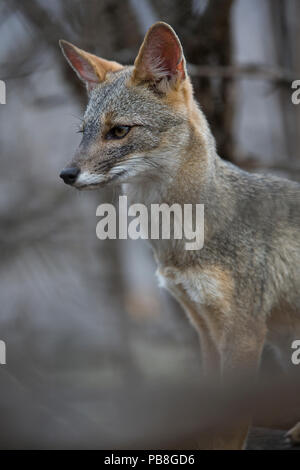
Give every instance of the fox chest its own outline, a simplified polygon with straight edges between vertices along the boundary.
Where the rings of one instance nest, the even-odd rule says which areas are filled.
[[[194,268],[195,267],[182,270],[171,267],[164,267],[158,269],[156,273],[158,280],[159,286],[167,289],[176,298],[181,302],[186,301],[200,307],[204,306],[225,309],[230,308],[230,305],[233,293],[233,285],[231,277],[224,270],[217,267],[210,267],[206,269]]]

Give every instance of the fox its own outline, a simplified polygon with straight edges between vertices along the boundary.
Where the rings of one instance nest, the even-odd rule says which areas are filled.
[[[219,157],[216,143],[204,114],[194,97],[193,90],[180,40],[171,26],[161,21],[156,23],[148,30],[133,65],[127,66],[91,54],[64,40],[60,40],[60,46],[67,61],[87,88],[88,102],[82,125],[82,139],[73,159],[61,172],[60,176],[65,183],[77,189],[99,189],[105,186],[121,186],[130,203],[142,203],[149,208],[153,204],[203,204],[205,209],[205,241],[201,250],[185,250],[183,240],[150,240],[156,262],[159,284],[170,292],[183,308],[198,333],[202,352],[203,369],[208,375],[212,370],[223,383],[243,371],[253,378],[257,376],[264,347],[269,344],[276,350],[284,367],[291,368],[291,343],[300,337],[300,183],[272,175],[250,173]],[[245,449],[252,416],[248,416],[227,432],[216,429],[205,449]],[[300,422],[288,434],[293,443],[300,443]]]

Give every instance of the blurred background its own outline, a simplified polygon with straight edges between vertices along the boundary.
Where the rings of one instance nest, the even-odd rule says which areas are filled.
[[[213,130],[221,157],[251,171],[269,171],[300,180],[300,107],[291,103],[292,81],[300,78],[300,2],[296,0],[104,0],[2,0],[0,4],[0,79],[6,81],[6,104],[0,104],[0,139],[1,161],[0,185],[0,337],[7,345],[7,365],[0,367],[0,448],[131,448],[155,446],[172,441],[181,442],[199,426],[199,420],[190,404],[198,403],[201,392],[201,357],[197,336],[176,303],[156,286],[154,261],[149,247],[140,241],[99,241],[96,237],[96,208],[100,203],[116,201],[118,194],[107,189],[97,192],[77,192],[64,185],[57,175],[71,158],[80,140],[77,130],[86,104],[85,88],[63,59],[57,41],[62,38],[100,56],[127,64],[133,62],[146,30],[158,19],[172,24],[181,39],[197,96]],[[271,359],[266,351],[266,362],[271,364]]]

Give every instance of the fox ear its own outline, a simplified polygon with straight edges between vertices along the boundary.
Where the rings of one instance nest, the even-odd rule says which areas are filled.
[[[107,73],[120,70],[124,67],[116,62],[106,60],[84,51],[64,40],[60,40],[59,43],[62,50],[63,54],[70,65],[75,71],[79,78],[86,83],[87,89],[89,91],[103,81],[104,81]]]
[[[181,44],[174,30],[167,24],[163,22],[156,22],[148,31],[144,40],[134,64],[134,69],[132,78],[135,83],[150,82],[156,86],[160,92],[167,91],[169,87],[177,87],[186,77],[186,65]]]

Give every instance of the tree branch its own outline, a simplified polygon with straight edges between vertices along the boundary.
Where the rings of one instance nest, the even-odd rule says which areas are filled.
[[[234,65],[222,66],[195,65],[188,63],[188,69],[190,74],[195,77],[228,78],[242,79],[242,78],[266,80],[277,82],[280,84],[291,84],[296,78],[289,71],[279,68],[257,64]]]

